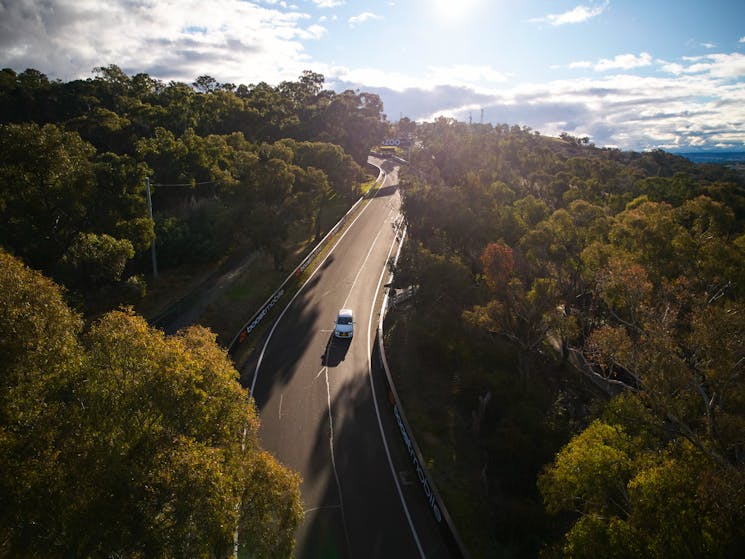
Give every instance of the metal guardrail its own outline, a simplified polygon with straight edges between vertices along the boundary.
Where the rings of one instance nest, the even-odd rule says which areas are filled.
[[[286,287],[290,281],[299,277],[307,268],[316,256],[325,248],[329,241],[344,225],[349,217],[357,208],[366,197],[362,196],[355,203],[324,237],[289,275],[275,291],[234,336],[227,348],[229,354],[236,345],[242,343],[259,324],[282,297],[284,295]],[[384,171],[379,168],[379,174],[374,184],[378,184],[384,176]]]
[[[420,482],[426,499],[450,552],[456,557],[469,559],[469,555],[461,539],[438,491],[424,465],[425,463],[404,413],[392,379],[385,352],[383,341],[383,322],[389,306],[389,294],[385,294],[376,335],[381,363],[385,372],[386,382],[390,397],[391,410]],[[289,282],[302,274],[312,261],[326,246],[330,238],[342,228],[347,219],[364,199],[362,196],[289,275],[277,289],[246,323],[235,336],[228,347],[229,354],[237,343],[241,343],[259,324],[282,297]],[[399,247],[393,263],[398,261],[406,232],[405,227],[399,239]],[[381,168],[376,183],[381,182],[384,172]]]
[[[391,409],[418,478],[428,505],[439,527],[444,540],[449,550],[454,557],[460,557],[466,559],[470,557],[466,548],[458,533],[454,523],[430,475],[425,466],[425,462],[418,445],[412,434],[412,430],[407,420],[395,387],[387,360],[383,340],[383,323],[389,307],[389,294],[385,293],[377,331],[377,339],[380,358],[385,373]],[[394,259],[394,266],[398,259],[407,232],[404,228],[397,253]],[[387,283],[393,279],[392,272]]]

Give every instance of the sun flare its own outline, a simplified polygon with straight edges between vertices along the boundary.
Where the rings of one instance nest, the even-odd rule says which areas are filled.
[[[482,0],[435,0],[432,2],[434,9],[434,14],[440,22],[448,24],[462,24],[474,13],[474,9]]]

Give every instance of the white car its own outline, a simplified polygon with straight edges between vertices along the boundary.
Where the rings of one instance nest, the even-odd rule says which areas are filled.
[[[338,338],[353,338],[354,323],[353,312],[351,309],[341,309],[339,312],[335,322],[334,335]]]

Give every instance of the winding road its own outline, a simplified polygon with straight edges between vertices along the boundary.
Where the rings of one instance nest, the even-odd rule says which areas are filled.
[[[378,192],[349,223],[324,260],[284,311],[241,372],[245,383],[249,384],[260,413],[262,445],[304,478],[301,488],[305,511],[304,520],[297,533],[296,557],[405,558],[449,556],[417,479],[391,410],[374,343],[385,282],[388,278],[387,263],[397,249],[397,229],[400,223],[400,198],[397,188],[397,169],[388,162],[371,158],[371,163],[389,169]],[[355,334],[353,340],[338,340],[332,334],[334,319],[340,308],[353,308],[355,315]]]

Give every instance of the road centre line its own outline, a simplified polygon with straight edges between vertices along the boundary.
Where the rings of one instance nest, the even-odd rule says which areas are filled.
[[[320,263],[315,268],[306,280],[293,296],[282,311],[272,326],[258,358],[249,393],[253,395],[260,368],[268,345],[279,323],[295,300],[323,266],[328,258],[332,255],[337,246],[352,229],[357,220],[362,216],[369,206],[367,203],[334,244]]]
[[[329,444],[332,467],[336,481],[339,498],[339,504],[347,547],[350,557],[354,556],[352,552],[351,542],[349,537],[340,480],[338,474],[335,460],[333,419],[331,407],[330,385],[328,371],[328,367],[325,367],[325,377],[327,392],[327,410],[329,425]]]
[[[363,215],[370,205],[368,202],[362,209],[351,223],[345,230],[323,259],[293,296],[282,311],[272,326],[258,358],[256,367],[249,394],[253,395],[260,368],[269,343],[279,323],[295,300],[305,288],[319,270],[323,269],[324,264],[344,238],[352,229],[358,219]],[[337,485],[339,495],[342,520],[347,546],[351,557],[351,543],[349,538],[340,482],[336,466],[333,445],[333,419],[331,413],[330,387],[328,373],[328,367],[325,367],[325,377],[327,388],[327,408],[329,420],[330,432],[330,446],[332,466]],[[387,176],[386,174],[381,184],[384,184]]]
[[[382,424],[380,412],[372,374],[371,349],[370,343],[372,328],[373,317],[377,297],[373,299],[372,307],[370,310],[367,337],[368,376],[372,392],[374,406],[377,418],[380,433],[386,454],[390,470],[396,486],[402,506],[412,534],[422,559],[426,559],[426,557],[419,538],[415,528],[398,479]],[[377,295],[380,291],[386,270],[386,265],[381,272],[375,292]],[[389,260],[398,237],[397,233],[393,240],[386,259],[386,264]]]
[[[336,482],[339,495],[340,507],[345,537],[350,556],[354,556],[352,550],[351,541],[349,537],[344,506],[342,488],[335,461],[333,420],[330,390],[330,382],[328,372],[328,365],[324,369],[327,392],[327,410],[329,425],[329,443],[332,466]],[[378,233],[372,242],[367,254],[360,267],[343,303],[342,308],[346,308],[346,305],[362,272],[383,229],[379,229]],[[331,343],[327,347],[326,357],[327,363]]]
[[[340,508],[340,506],[338,505],[329,505],[320,507],[315,507],[308,509],[304,510],[303,513],[305,514],[321,510],[335,510]]]
[[[378,233],[375,238],[371,244],[370,248],[364,260],[359,269],[353,282],[342,306],[342,308],[346,308],[349,298],[359,278],[361,273],[364,268],[379,237],[382,232],[382,229],[379,229]]]

